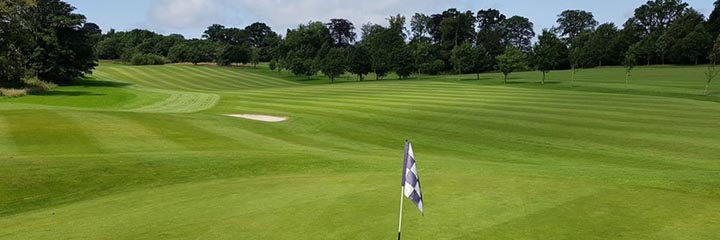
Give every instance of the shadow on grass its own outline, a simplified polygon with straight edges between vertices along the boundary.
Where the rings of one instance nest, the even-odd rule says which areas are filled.
[[[60,91],[53,90],[46,92],[35,95],[44,96],[104,96],[107,94],[103,94],[85,91]]]
[[[132,85],[132,84],[120,82],[109,81],[93,79],[94,78],[83,78],[75,80],[69,86],[93,87],[126,87]]]
[[[536,85],[540,86],[545,85],[553,85],[562,84],[562,82],[556,81],[545,81],[544,85],[542,82],[538,81],[516,81],[508,80],[506,84],[507,85],[516,85],[520,84],[525,85]]]

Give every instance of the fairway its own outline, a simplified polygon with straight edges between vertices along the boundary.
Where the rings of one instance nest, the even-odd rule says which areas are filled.
[[[425,215],[420,215],[412,204],[405,204],[403,235],[406,239],[717,239],[720,228],[720,96],[717,84],[710,96],[703,96],[703,67],[656,66],[635,68],[627,86],[621,66],[581,70],[572,84],[569,71],[550,71],[546,84],[540,85],[540,72],[513,73],[507,85],[500,74],[453,76],[424,76],[407,79],[357,82],[355,76],[340,76],[336,85],[323,77],[295,77],[286,72],[272,72],[267,68],[198,66],[178,64],[159,66],[131,66],[103,62],[84,80],[39,96],[0,99],[0,239],[395,239],[397,232],[398,196],[404,140],[411,139],[423,184]],[[229,114],[254,114],[288,117],[284,122],[266,122],[225,116]]]

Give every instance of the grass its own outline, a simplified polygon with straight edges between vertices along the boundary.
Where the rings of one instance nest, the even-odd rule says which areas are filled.
[[[576,83],[569,83],[570,72],[551,72],[545,85],[539,84],[540,72],[513,73],[509,84],[503,84],[499,73],[476,76],[425,76],[420,79],[357,82],[353,76],[344,76],[337,85],[322,77],[297,78],[286,73],[271,72],[263,65],[256,69],[181,65],[153,66],[130,66],[102,63],[91,77],[75,86],[56,88],[42,95],[0,99],[0,239],[391,239],[396,235],[399,172],[403,140],[413,140],[426,200],[424,217],[406,204],[404,234],[407,239],[712,239],[720,229],[720,110],[720,94],[703,95],[703,67],[666,66],[636,68],[627,87],[624,83],[624,70],[612,67],[579,71]],[[265,123],[222,116],[231,113],[250,113],[289,116],[289,122]]]

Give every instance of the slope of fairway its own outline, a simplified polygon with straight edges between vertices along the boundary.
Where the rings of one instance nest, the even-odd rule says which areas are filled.
[[[720,109],[717,95],[701,96],[702,82],[695,77],[699,67],[639,67],[627,87],[621,68],[581,70],[575,83],[569,83],[569,72],[550,72],[548,85],[539,84],[536,73],[516,73],[506,86],[497,74],[458,77],[454,76],[426,77],[420,80],[352,82],[352,77],[343,78],[340,84],[326,84],[322,78],[298,79],[285,73],[277,74],[265,69],[233,68],[181,65],[137,67],[103,63],[85,86],[62,87],[46,95],[0,100],[0,239],[392,239],[396,235],[400,164],[403,140],[413,140],[425,197],[425,216],[420,215],[410,203],[405,206],[405,234],[410,239],[715,239],[720,229]],[[246,113],[290,117],[286,122],[270,123],[223,116]]]
[[[177,90],[184,90],[196,92],[209,90],[220,91],[243,89],[266,88],[296,86],[299,84],[271,76],[262,75],[254,72],[252,69],[242,70],[238,70],[230,68],[214,67],[200,67],[189,65],[143,66],[134,66],[107,64],[96,69],[94,75],[103,79],[111,80],[135,84],[143,87],[160,89]]]

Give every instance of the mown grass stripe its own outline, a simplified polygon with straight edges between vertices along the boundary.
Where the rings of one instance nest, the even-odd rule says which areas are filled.
[[[132,115],[113,113],[101,113],[85,112],[80,114],[76,113],[72,113],[62,114],[62,116],[77,121],[85,123],[85,127],[83,131],[99,146],[103,153],[151,152],[178,151],[186,150],[172,140],[158,133],[155,129],[149,128],[143,122],[139,122],[134,119]],[[122,131],[112,131],[112,129],[122,129]]]
[[[6,118],[2,115],[7,114],[11,114],[11,112],[7,112],[0,116],[0,152],[6,155],[3,157],[14,155],[17,150],[17,147],[14,139],[15,139],[13,135],[11,135],[11,130]]]
[[[180,66],[176,66],[184,71],[191,72],[204,76],[212,76],[212,78],[208,78],[214,81],[218,81],[224,86],[216,89],[226,90],[233,89],[247,89],[255,87],[255,85],[251,83],[243,81],[235,76],[228,76],[220,74],[216,71],[212,71],[207,67],[200,67]]]
[[[195,76],[199,79],[203,79],[204,81],[203,83],[207,86],[206,90],[221,89],[232,89],[236,87],[235,85],[217,79],[215,75],[208,75],[205,73],[195,71],[190,67],[174,65],[169,67],[176,71],[187,73],[183,75],[191,76]]]

